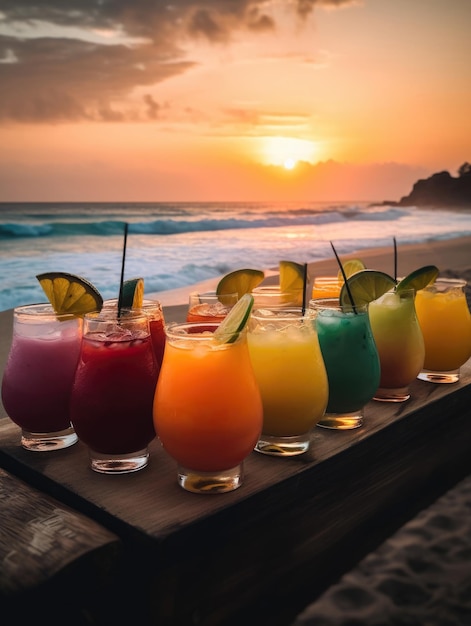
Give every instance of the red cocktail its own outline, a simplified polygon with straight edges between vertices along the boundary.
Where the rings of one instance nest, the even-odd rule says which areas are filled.
[[[144,314],[130,311],[118,319],[115,311],[104,309],[99,316],[85,316],[81,352],[71,396],[71,420],[80,439],[90,448],[91,468],[102,473],[120,473],[134,471],[146,466],[148,457],[147,446],[155,436],[152,413],[153,398],[158,371],[150,337],[148,317]]]

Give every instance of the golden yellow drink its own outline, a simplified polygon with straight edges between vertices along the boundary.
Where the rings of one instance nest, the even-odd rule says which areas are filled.
[[[419,374],[420,379],[433,382],[455,382],[459,380],[459,368],[471,357],[471,316],[464,291],[466,281],[451,279],[438,279],[434,284],[416,293],[416,306],[417,314],[424,338],[425,350],[424,371]]]
[[[266,454],[283,455],[299,454],[309,449],[310,439],[310,431],[325,412],[328,398],[328,388],[327,375],[314,324],[315,317],[312,311],[302,314],[300,309],[264,309],[253,312],[249,323],[248,342],[250,356],[262,397],[263,409],[263,422],[262,435],[255,449]]]
[[[423,367],[425,351],[423,337],[417,317],[414,304],[414,289],[398,292],[392,291],[369,303],[369,313],[371,325],[380,360],[381,370],[380,384],[374,399],[378,400],[398,402],[407,400],[410,396],[408,386],[417,376]]]

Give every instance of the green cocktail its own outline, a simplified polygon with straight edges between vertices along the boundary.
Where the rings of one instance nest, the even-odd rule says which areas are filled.
[[[360,427],[363,422],[363,409],[366,403],[372,399],[378,387],[380,378],[380,363],[369,320],[367,305],[356,307],[356,312],[339,306],[337,299],[320,299],[310,301],[310,307],[316,311],[316,324],[318,337],[328,377],[329,395],[326,413],[316,425],[328,428],[345,430]]]

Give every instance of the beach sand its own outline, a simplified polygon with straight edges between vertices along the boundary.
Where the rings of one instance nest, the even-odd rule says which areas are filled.
[[[406,524],[375,551],[367,556],[351,571],[345,575],[299,615],[291,626],[471,626],[471,476],[469,476]]]
[[[299,614],[291,626],[471,626],[471,475],[407,523],[396,533]],[[434,264],[439,267],[441,276],[455,277],[462,276],[471,283],[471,237],[414,245],[402,245],[398,247],[398,276],[404,275],[421,266]],[[160,298],[167,322],[183,320],[186,314],[188,295],[191,290],[204,290],[215,288],[218,278],[195,286],[145,296]],[[392,248],[365,251],[340,258],[361,258],[368,268],[381,270],[390,274],[394,273]],[[5,359],[11,338],[12,311],[0,312],[0,357]],[[337,263],[333,259],[309,265],[309,276],[337,274]],[[277,282],[276,269],[268,273],[266,282]],[[0,404],[0,417],[6,415]],[[471,306],[469,287],[467,294]]]

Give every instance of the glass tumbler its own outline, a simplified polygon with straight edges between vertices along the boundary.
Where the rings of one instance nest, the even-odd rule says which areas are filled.
[[[393,402],[403,402],[410,398],[409,386],[423,368],[425,350],[423,337],[416,313],[414,302],[415,289],[406,289],[401,291],[390,291],[370,303],[368,310],[371,325],[380,360],[381,374],[379,386],[374,396],[374,400]]]
[[[218,340],[213,336],[218,324],[200,323],[173,324],[166,327],[167,343],[154,401],[154,418],[155,428],[163,447],[177,463],[178,484],[185,490],[197,493],[222,493],[234,490],[243,484],[243,460],[252,452],[260,434],[262,423],[262,405],[260,395],[248,353],[246,329],[238,333],[229,333]]]
[[[157,377],[157,368],[151,341],[148,316],[139,311],[129,311],[118,317],[117,311],[105,307],[100,314],[85,315],[80,355],[71,395],[71,420],[80,439],[89,448],[90,468],[99,473],[114,474],[134,472],[148,466],[148,445],[155,437],[152,413],[153,399]]]
[[[312,288],[312,300],[331,298],[337,298],[337,303],[339,297],[342,285],[337,276],[316,276],[314,280]]]
[[[290,291],[282,291],[280,284],[275,284],[273,285],[265,285],[254,288],[251,293],[254,298],[254,309],[259,309],[263,308],[272,309],[276,307],[280,308],[301,307],[303,299],[303,289],[294,289]]]
[[[165,332],[164,330],[165,322],[163,310],[159,300],[147,298],[143,300],[141,309],[125,309],[128,311],[134,311],[139,310],[145,313],[149,319],[149,326],[152,344],[157,364],[158,370],[160,370],[165,346]],[[109,299],[104,302],[104,307],[117,310],[118,302],[118,298],[113,299]]]
[[[369,319],[367,305],[346,309],[340,306],[336,298],[310,300],[310,308],[317,312],[316,321],[317,333],[328,377],[329,397],[325,415],[317,422],[317,426],[341,430],[355,429],[363,425],[364,407],[374,396],[380,381],[380,362]]]
[[[191,292],[189,296],[189,305],[186,322],[207,322],[211,323],[216,322],[220,323],[226,316],[232,307],[238,301],[238,293],[232,293],[219,295],[214,291],[202,292],[204,293],[195,292]]]
[[[328,397],[328,384],[326,371],[315,327],[315,316],[312,310],[304,311],[300,308],[262,308],[252,312],[249,322],[248,340],[250,356],[262,397],[263,409],[263,424],[262,433],[256,446],[258,452],[275,456],[294,456],[308,451],[311,439],[311,430],[323,415],[326,408]]]
[[[55,314],[51,305],[43,303],[16,307],[13,313],[13,338],[2,381],[2,400],[9,417],[22,429],[21,444],[25,449],[37,452],[62,449],[73,445],[78,439],[71,422],[69,411],[69,400],[79,355],[82,330],[82,322],[81,318]]]
[[[165,331],[165,320],[163,310],[159,300],[148,299],[144,299],[141,309],[148,316],[151,339],[155,357],[159,371],[162,363],[166,340]]]
[[[459,381],[460,373],[460,367],[471,357],[471,317],[464,290],[467,281],[458,279],[437,279],[435,283],[417,292],[415,305],[425,344],[425,352],[424,369],[419,373],[418,378],[429,382],[440,383],[451,383]]]

